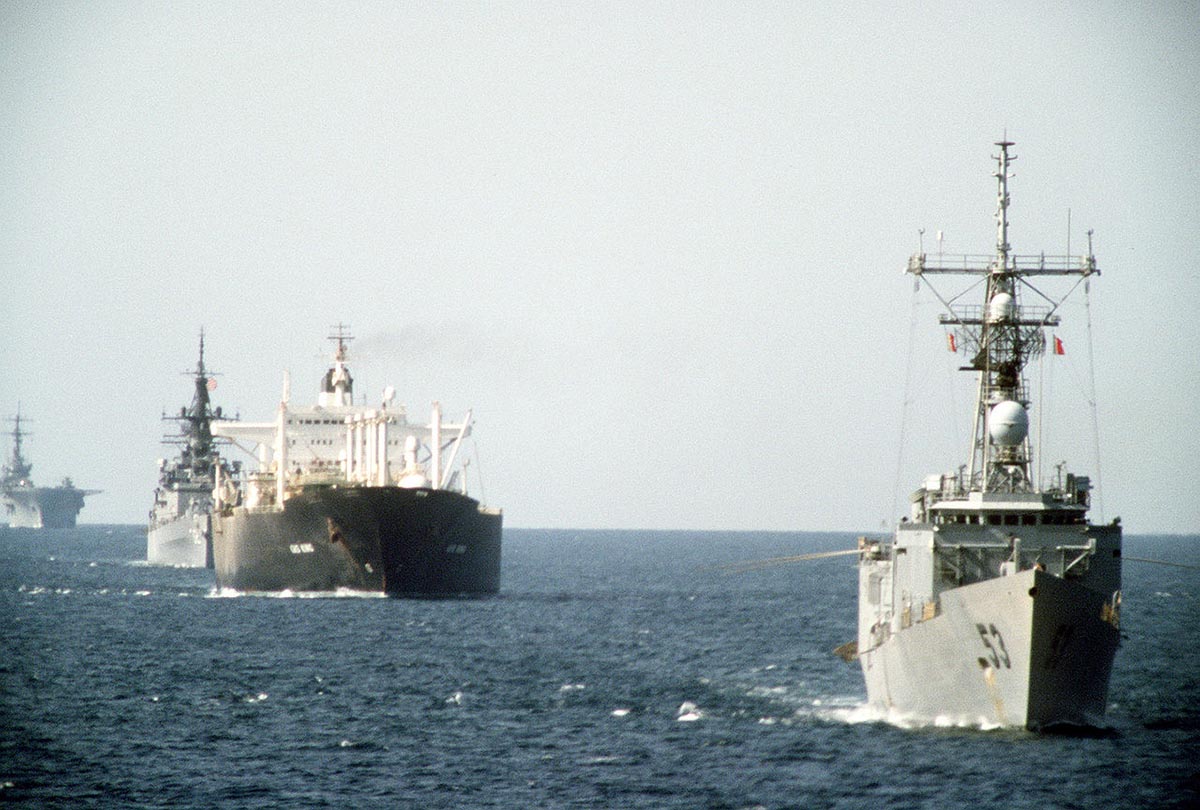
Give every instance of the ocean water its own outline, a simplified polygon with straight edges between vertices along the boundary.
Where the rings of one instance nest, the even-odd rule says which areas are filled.
[[[1097,808],[1200,806],[1200,571],[1129,562],[1125,571],[1122,642],[1110,691],[1109,733],[1085,738],[1000,730],[892,726],[869,714],[858,665],[844,663],[830,651],[854,636],[856,579],[852,560],[839,557],[733,575],[714,567],[732,561],[853,547],[850,534],[555,531],[506,530],[501,597],[466,601],[407,601],[359,596],[232,596],[213,593],[211,572],[146,567],[140,526],[92,526],[53,532],[0,531],[0,802],[42,807],[735,808]],[[1127,537],[1125,555],[1200,563],[1200,537]]]

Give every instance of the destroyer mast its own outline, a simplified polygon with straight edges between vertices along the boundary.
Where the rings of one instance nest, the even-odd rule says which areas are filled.
[[[1008,240],[1010,199],[1008,188],[1011,164],[1017,157],[1008,153],[1013,141],[996,142],[1000,150],[994,175],[998,180],[996,252],[994,256],[929,257],[922,252],[911,256],[907,270],[930,288],[948,311],[939,318],[941,325],[955,329],[956,345],[961,346],[971,360],[959,370],[979,373],[970,456],[962,489],[983,492],[1033,492],[1039,487],[1032,474],[1033,450],[1028,430],[1031,401],[1025,367],[1046,351],[1045,328],[1060,325],[1057,311],[1070,292],[1055,301],[1031,285],[1028,278],[1042,276],[1078,276],[1080,282],[1100,273],[1090,247],[1087,256],[1014,255]],[[986,277],[985,305],[951,304],[933,288],[927,276],[941,274],[973,275]],[[1050,306],[1030,307],[1020,302],[1027,291],[1048,302]]]
[[[212,420],[222,418],[221,407],[211,408],[210,393],[216,386],[212,373],[205,366],[205,335],[201,329],[199,341],[199,356],[195,371],[183,373],[193,377],[193,398],[190,406],[181,407],[177,416],[163,416],[164,420],[179,422],[179,434],[166,437],[165,442],[179,446],[179,456],[170,461],[159,459],[159,480],[149,518],[147,533],[147,560],[150,564],[183,567],[212,567],[212,526],[213,490],[219,471],[226,476],[236,475],[239,463],[222,460],[211,429]]]

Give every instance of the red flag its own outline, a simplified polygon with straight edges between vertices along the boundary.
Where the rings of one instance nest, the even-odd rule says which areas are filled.
[[[217,387],[217,381],[213,378],[208,378],[206,386],[208,391],[214,391]]]
[[[1059,337],[1056,334],[1053,338],[1054,342],[1054,353],[1057,355],[1064,355],[1065,353],[1063,343]]]
[[[948,347],[951,352],[956,353],[957,350],[955,337],[953,333],[947,333],[948,343]]]

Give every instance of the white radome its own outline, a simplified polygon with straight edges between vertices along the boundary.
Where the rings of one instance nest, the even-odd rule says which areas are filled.
[[[992,407],[989,413],[988,424],[989,435],[995,444],[1003,446],[1014,446],[1020,444],[1025,438],[1028,432],[1029,418],[1026,409],[1018,402],[1011,400],[1004,400]]]
[[[995,322],[1007,320],[1012,318],[1014,311],[1014,301],[1013,296],[1005,292],[1001,292],[992,297],[988,305],[988,318],[990,322]]]

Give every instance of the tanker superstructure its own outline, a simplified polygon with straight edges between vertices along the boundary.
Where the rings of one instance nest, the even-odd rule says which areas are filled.
[[[216,466],[222,465],[226,476],[236,475],[238,463],[223,461],[211,431],[211,421],[222,417],[221,408],[211,408],[210,395],[217,383],[204,364],[204,335],[201,331],[198,363],[193,375],[194,391],[191,405],[181,408],[178,416],[163,417],[180,425],[179,433],[166,437],[165,442],[179,447],[179,455],[171,460],[161,459],[159,463],[159,480],[150,512],[147,533],[147,560],[149,564],[180,567],[213,567],[212,546],[212,509]]]
[[[979,376],[972,443],[968,462],[951,474],[931,475],[911,497],[911,510],[890,540],[860,540],[858,654],[870,703],[899,721],[991,727],[1101,726],[1106,707],[1109,679],[1120,636],[1121,530],[1117,522],[1096,526],[1089,521],[1090,478],[1066,473],[1060,465],[1051,481],[1038,481],[1030,437],[1030,394],[1025,365],[1045,353],[1048,329],[1058,325],[1062,301],[1099,272],[1089,243],[1087,256],[1014,255],[1008,243],[1010,141],[998,142],[997,246],[995,256],[912,256],[906,270],[930,288],[946,309],[941,318],[952,350],[963,351],[970,360],[960,369]],[[982,304],[965,305],[935,289],[930,276],[967,275],[983,288]],[[1057,276],[1073,282],[1064,294],[1052,298],[1047,290]]]
[[[84,505],[84,497],[101,491],[77,489],[69,477],[64,479],[60,486],[52,487],[35,486],[31,476],[33,467],[25,458],[22,452],[23,439],[30,434],[21,427],[22,419],[19,406],[16,416],[10,420],[15,425],[10,434],[13,440],[12,455],[0,474],[0,506],[5,521],[11,528],[73,528],[76,524],[77,517]]]
[[[350,336],[340,324],[330,338],[337,345],[332,363],[322,380],[316,405],[292,408],[287,385],[273,422],[213,422],[213,432],[257,456],[257,471],[246,473],[235,489],[228,478],[218,478],[213,550],[217,587],[246,592],[353,590],[401,596],[476,596],[496,593],[499,589],[502,515],[466,494],[465,463],[460,452],[471,431],[471,412],[458,423],[445,422],[435,401],[428,424],[410,423],[404,407],[395,405],[393,388],[386,389],[378,408],[354,403],[353,380],[346,364]]]

